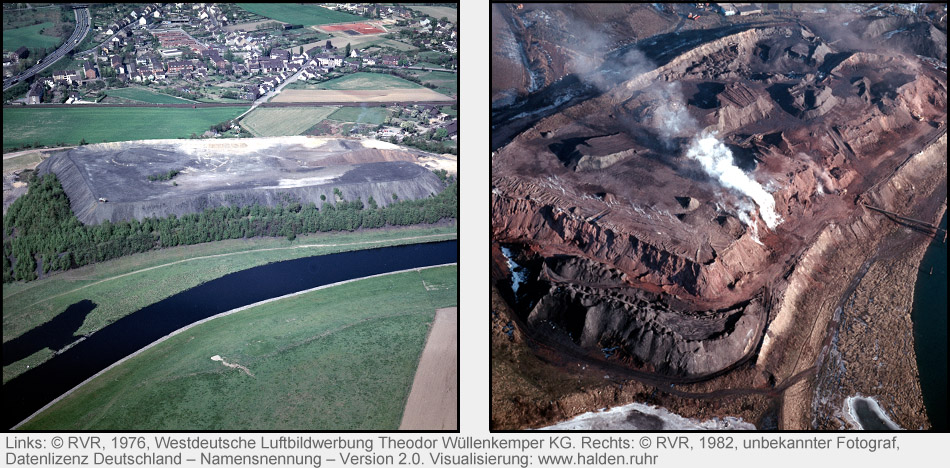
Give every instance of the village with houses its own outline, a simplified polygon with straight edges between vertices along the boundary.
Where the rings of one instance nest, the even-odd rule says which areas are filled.
[[[214,122],[185,136],[204,138],[304,135],[332,135],[382,139],[430,151],[457,154],[458,40],[457,7],[365,4],[325,4],[296,12],[292,4],[127,4],[50,5],[46,14],[61,37],[74,32],[56,48],[8,44],[8,26],[21,26],[12,31],[36,27],[15,24],[21,11],[4,4],[4,108],[20,105],[48,108],[86,106],[228,108],[241,111],[237,117]],[[82,19],[89,21],[83,38],[75,38],[83,27]],[[48,26],[38,33],[48,35],[53,28]],[[35,12],[44,8],[29,3]]]

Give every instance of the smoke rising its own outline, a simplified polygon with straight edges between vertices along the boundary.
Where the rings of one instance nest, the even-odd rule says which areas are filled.
[[[716,179],[725,187],[739,191],[750,198],[758,205],[760,217],[770,229],[774,229],[782,220],[775,211],[775,204],[773,196],[769,193],[757,182],[739,168],[734,165],[732,152],[719,140],[715,137],[714,133],[704,132],[694,140],[686,153],[687,157],[698,161],[706,173]]]
[[[642,101],[648,103],[648,110],[637,118],[639,125],[645,125],[654,129],[664,145],[672,151],[676,146],[675,138],[693,137],[685,155],[699,162],[705,172],[725,187],[735,190],[750,198],[758,206],[759,216],[770,230],[782,222],[775,210],[774,197],[758,183],[734,164],[733,154],[713,133],[702,131],[699,122],[689,113],[680,83],[658,80],[640,91]],[[638,49],[631,48],[605,65],[604,58],[610,47],[610,42],[601,29],[582,22],[576,22],[573,34],[581,39],[575,48],[575,54],[569,64],[569,69],[584,82],[606,92],[623,82],[655,69],[657,65]],[[753,238],[757,240],[757,225],[750,213],[755,213],[755,207],[746,202],[739,202],[739,219],[752,228]]]

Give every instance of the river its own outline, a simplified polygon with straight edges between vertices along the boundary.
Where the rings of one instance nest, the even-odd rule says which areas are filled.
[[[355,251],[276,262],[229,274],[174,295],[122,318],[91,335],[49,360],[3,385],[4,427],[11,428],[53,400],[103,369],[168,334],[196,321],[230,310],[267,299],[341,281],[407,269],[458,262],[458,241],[444,241]],[[96,305],[85,299],[71,308],[85,315]],[[43,343],[34,343],[31,347],[43,347]],[[61,323],[72,324],[73,319]]]
[[[948,349],[947,320],[947,246],[942,235],[938,235],[932,242],[925,254],[920,267],[916,284],[912,315],[917,362],[923,399],[933,430],[946,431],[948,427],[947,420],[947,353]],[[940,225],[945,230],[947,226],[947,214],[945,213]]]

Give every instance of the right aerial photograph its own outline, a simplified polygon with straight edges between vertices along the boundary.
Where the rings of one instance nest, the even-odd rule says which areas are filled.
[[[947,430],[947,4],[598,3],[588,4],[492,3],[491,12],[490,429],[495,430]]]

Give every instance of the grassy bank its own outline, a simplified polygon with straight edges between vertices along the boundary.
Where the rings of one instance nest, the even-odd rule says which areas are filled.
[[[143,307],[207,281],[238,271],[272,262],[345,251],[457,238],[457,230],[454,224],[444,226],[396,228],[299,236],[292,242],[282,238],[239,239],[163,249],[133,255],[72,270],[36,281],[5,284],[3,288],[3,341],[8,341],[48,321],[65,310],[70,305],[86,299],[98,304],[74,335],[78,337],[95,331]],[[3,368],[3,382],[52,357],[53,350],[45,349]]]
[[[457,266],[422,270],[360,280],[265,304],[200,324],[145,351],[92,380],[26,424],[22,429],[89,429],[220,430],[228,429],[393,430],[398,427],[426,335],[437,308],[457,305]]]

